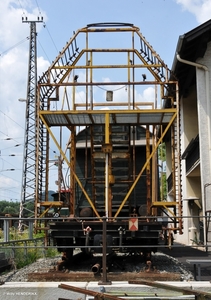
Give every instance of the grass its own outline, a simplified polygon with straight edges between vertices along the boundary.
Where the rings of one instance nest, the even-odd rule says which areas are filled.
[[[19,269],[30,264],[34,262],[39,258],[54,257],[56,256],[60,253],[56,250],[58,249],[51,248],[47,248],[43,245],[43,241],[39,240],[36,245],[33,241],[28,241],[27,244],[31,248],[24,248],[25,244],[21,241],[17,244],[19,248],[14,248],[4,249],[7,258],[10,258],[15,269]],[[9,241],[27,240],[28,238],[28,230],[20,233],[16,228],[10,228],[9,235]],[[33,234],[33,238],[44,238],[45,235],[43,231],[43,233]],[[0,234],[0,238],[3,242],[3,233],[1,229]],[[42,247],[39,246],[44,246]]]
[[[46,250],[44,250],[41,248],[34,248],[36,249],[30,248],[32,249],[27,249],[27,254],[24,253],[24,249],[16,249],[16,252],[14,260],[14,264],[15,268],[19,269],[31,264],[36,261],[40,258],[53,257],[57,256],[58,254],[57,250],[55,249],[50,248]]]

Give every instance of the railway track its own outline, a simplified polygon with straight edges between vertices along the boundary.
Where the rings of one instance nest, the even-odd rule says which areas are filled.
[[[125,281],[143,279],[169,281],[189,281],[193,279],[193,273],[184,265],[177,260],[170,256],[162,253],[155,253],[152,257],[152,264],[150,268],[145,263],[141,255],[128,255],[124,254],[115,256],[113,255],[108,259],[109,263],[106,269],[106,276],[102,266],[102,255],[98,255],[88,256],[84,253],[76,252],[69,267],[65,267],[61,257],[47,258],[43,258],[21,269],[0,275],[0,280],[4,281],[21,282],[64,282],[71,281],[84,282],[117,281]]]
[[[145,299],[150,296],[150,299],[165,299],[180,300],[199,299],[201,300],[210,299],[210,294],[206,293],[202,295],[198,290],[191,293],[187,294],[185,288],[192,284],[185,280],[184,285],[181,282],[181,274],[184,266],[172,257],[161,253],[155,254],[152,258],[153,265],[151,269],[144,267],[144,263],[141,256],[127,255],[121,257],[117,256],[111,256],[110,263],[105,279],[101,266],[97,268],[97,264],[102,260],[102,256],[88,256],[84,253],[79,252],[73,256],[72,264],[69,269],[65,269],[62,260],[58,261],[54,259],[50,260],[48,266],[44,264],[44,259],[39,262],[39,268],[35,267],[28,272],[26,281],[31,282],[34,284],[42,282],[42,287],[47,286],[51,282],[51,289],[55,283],[55,288],[65,289],[70,291],[70,297],[63,298],[63,292],[59,295],[57,299],[75,299],[77,293],[84,294],[84,298],[80,299],[91,300],[99,296],[100,299],[118,299]],[[3,286],[6,290],[8,281],[12,281],[17,282],[17,278],[21,278],[17,270],[15,280],[7,280]],[[168,285],[170,280],[172,285],[182,288],[179,290],[172,287],[170,291],[165,291]],[[161,281],[162,286],[155,286],[152,288],[149,286]],[[71,282],[77,282],[73,287],[68,285]],[[57,269],[63,265],[62,271]],[[56,286],[57,282],[64,282],[61,284]],[[173,264],[174,269],[169,268]],[[142,286],[147,284],[147,288]],[[37,294],[39,289],[37,286]],[[24,267],[24,272],[27,272]],[[100,288],[104,290],[101,292]],[[100,270],[97,272],[94,270]]]
[[[181,281],[181,266],[177,272],[174,265],[173,267],[173,271],[168,271],[169,267],[172,263],[172,258],[164,255],[156,256],[154,258],[155,265],[150,263],[148,266],[141,255],[121,255],[123,256],[115,255],[107,256],[106,275],[103,269],[102,262],[102,255],[88,255],[82,251],[73,256],[71,264],[72,265],[66,266],[64,258],[54,266],[48,269],[45,268],[41,268],[33,272],[28,273],[28,281],[33,282],[39,281],[43,282],[52,281],[74,281],[78,282],[87,281],[126,281],[143,279],[169,281]],[[173,265],[177,262],[173,261]]]

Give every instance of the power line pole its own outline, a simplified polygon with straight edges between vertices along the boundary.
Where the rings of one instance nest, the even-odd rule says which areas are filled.
[[[32,202],[33,204],[35,200],[36,186],[36,158],[38,149],[37,140],[37,133],[36,129],[38,121],[37,104],[37,54],[36,35],[37,37],[36,28],[36,23],[43,22],[43,17],[38,17],[36,21],[29,21],[26,16],[22,18],[22,23],[30,23],[29,52],[28,74],[27,93],[25,101],[26,103],[25,126],[24,147],[23,165],[22,182],[21,196],[19,218],[19,230],[21,230],[22,224],[21,218],[24,217],[24,210],[25,210],[33,214],[35,213],[26,208],[26,204]]]

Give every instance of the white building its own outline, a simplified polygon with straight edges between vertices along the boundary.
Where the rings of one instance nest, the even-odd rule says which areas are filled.
[[[182,162],[181,175],[182,189],[183,211],[184,220],[183,235],[176,235],[176,240],[185,244],[194,245],[198,245],[202,244],[210,246],[207,250],[211,250],[211,224],[207,228],[207,224],[205,216],[211,208],[211,111],[211,19],[205,23],[179,37],[172,69],[172,73],[176,76],[179,81],[180,124],[181,136],[181,154]]]

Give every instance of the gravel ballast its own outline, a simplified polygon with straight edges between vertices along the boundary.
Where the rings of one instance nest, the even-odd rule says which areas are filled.
[[[42,258],[33,263],[18,270],[13,270],[0,274],[0,283],[9,282],[28,282],[28,273],[41,272],[48,272],[49,269],[55,269],[59,260],[61,260],[60,256],[52,258]],[[156,270],[156,272],[165,273],[176,273],[180,274],[180,281],[189,281],[193,280],[193,274],[186,267],[186,266],[181,263],[176,259],[168,255],[164,254],[160,252],[158,252],[152,255],[152,268]],[[132,258],[126,255],[121,257],[124,267],[124,272],[135,272],[137,273],[145,271],[146,265],[143,261],[137,262],[137,259]],[[85,264],[83,261],[83,269],[80,265],[75,266],[76,271],[91,271],[91,265],[93,264],[88,261]],[[114,263],[114,271],[118,272],[117,266]]]

